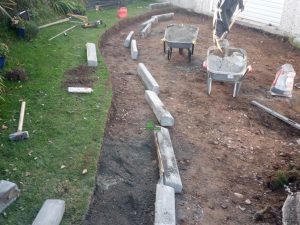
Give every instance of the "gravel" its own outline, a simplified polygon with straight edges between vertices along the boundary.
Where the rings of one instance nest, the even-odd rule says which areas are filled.
[[[234,52],[232,55],[223,57],[217,56],[212,54],[208,56],[208,61],[209,69],[214,71],[223,72],[239,73],[242,72],[245,67],[245,63],[246,63],[242,54],[238,52]]]

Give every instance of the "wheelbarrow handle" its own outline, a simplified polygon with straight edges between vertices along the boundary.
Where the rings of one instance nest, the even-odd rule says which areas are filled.
[[[244,79],[248,73],[251,73],[252,71],[253,70],[251,65],[248,65],[246,70],[244,74],[241,78],[240,81]]]
[[[206,60],[202,62],[204,63],[202,64],[203,68],[207,68],[207,61]]]

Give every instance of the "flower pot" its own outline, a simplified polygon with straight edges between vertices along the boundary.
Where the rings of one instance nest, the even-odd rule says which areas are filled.
[[[1,56],[0,57],[0,69],[3,69],[5,65],[5,57]]]
[[[24,40],[25,36],[25,28],[17,28],[17,33],[18,37],[23,38]]]
[[[118,15],[117,15],[119,19],[126,18],[128,13],[127,8],[125,7],[120,7],[118,10]]]

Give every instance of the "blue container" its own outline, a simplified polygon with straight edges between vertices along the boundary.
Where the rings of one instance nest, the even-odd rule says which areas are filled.
[[[17,33],[19,37],[24,39],[25,37],[25,28],[17,28]]]
[[[0,69],[3,69],[5,65],[5,57],[0,56]]]

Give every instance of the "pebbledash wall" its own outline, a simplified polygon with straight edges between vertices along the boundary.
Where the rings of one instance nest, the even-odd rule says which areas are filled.
[[[245,10],[239,16],[237,22],[243,25],[260,29],[273,33],[291,37],[300,37],[300,0],[244,0],[245,6]],[[217,0],[169,0],[169,2],[178,7],[184,8],[191,11],[207,15],[212,16]],[[166,2],[166,0],[161,0],[158,2]]]

